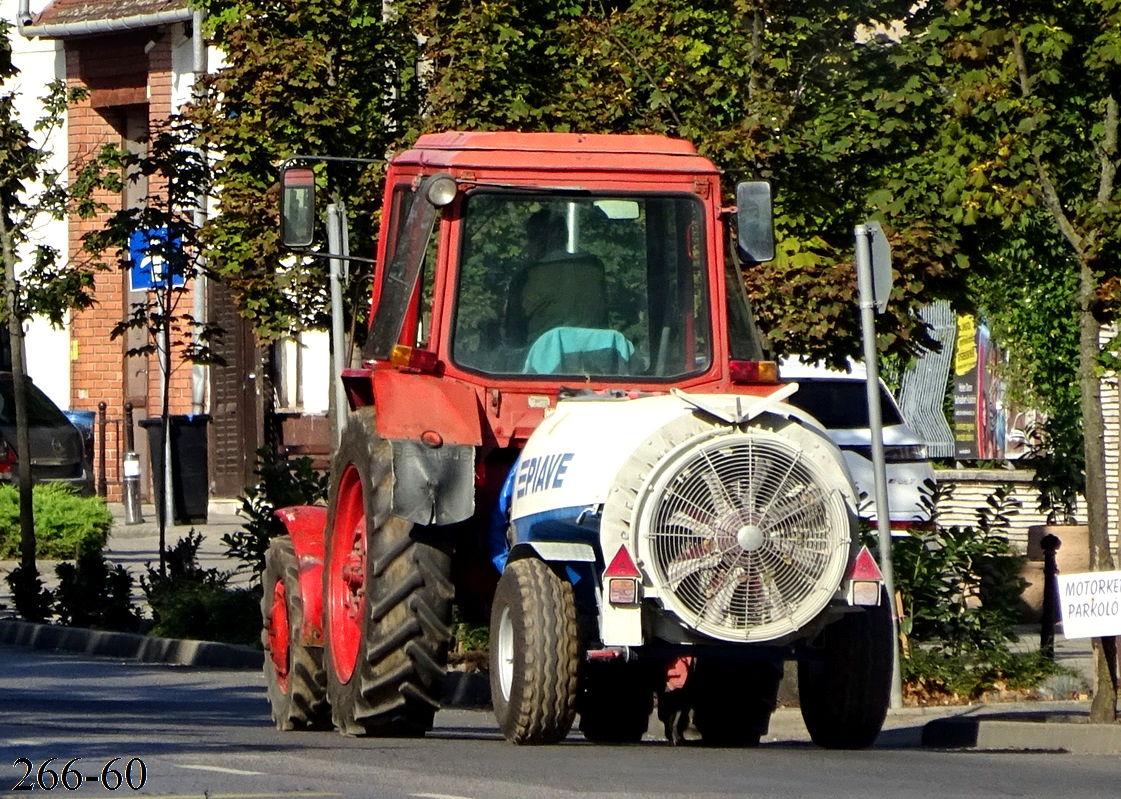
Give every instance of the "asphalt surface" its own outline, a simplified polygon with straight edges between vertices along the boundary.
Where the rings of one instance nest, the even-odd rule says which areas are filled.
[[[890,711],[884,737],[892,728],[921,726],[921,739],[907,745],[941,748],[1070,752],[1076,754],[1121,754],[1121,724],[1090,724],[1089,719],[1089,690],[1093,683],[1093,663],[1089,639],[1066,640],[1060,633],[1056,638],[1056,659],[1072,673],[1053,678],[1039,692],[1040,699],[992,702],[967,706],[931,707],[906,707]],[[33,624],[17,620],[5,580],[0,580],[0,643],[50,650],[63,650],[116,658],[204,667],[260,669],[263,653],[253,649],[216,643],[154,638],[138,635]],[[121,564],[139,577],[148,565],[158,566],[160,537],[153,508],[144,506],[141,523],[127,524],[123,505],[110,504],[115,520],[106,551],[108,561]],[[168,547],[193,529],[204,535],[198,556],[202,567],[229,570],[233,564],[224,554],[220,537],[241,527],[244,520],[237,515],[238,503],[231,501],[211,501],[206,523],[167,526],[164,535]],[[479,707],[489,703],[489,689],[481,675],[450,674],[443,702],[450,707]],[[803,724],[797,709],[781,708],[773,716],[769,738],[782,738]],[[40,562],[40,569],[49,587],[53,564]],[[1031,628],[1025,628],[1021,646],[1036,645]],[[10,561],[0,562],[0,577],[16,564]]]

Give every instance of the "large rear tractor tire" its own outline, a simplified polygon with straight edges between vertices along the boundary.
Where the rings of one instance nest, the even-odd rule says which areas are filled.
[[[578,662],[578,645],[575,603],[571,584],[559,577],[542,561],[530,558],[508,563],[499,581],[492,606],[491,625],[491,659],[490,678],[494,713],[504,736],[515,744],[551,744],[563,740],[571,728],[575,715]]]
[[[770,718],[776,706],[779,687],[783,674],[782,661],[762,660],[733,661],[699,658],[690,680],[693,684],[694,706],[694,725],[700,734],[702,745],[717,747],[756,747],[769,727]]]
[[[581,677],[577,708],[579,713],[579,729],[587,740],[599,743],[638,743],[647,731],[653,707],[654,687],[649,671],[640,663],[585,663]]]
[[[799,662],[798,683],[802,717],[814,743],[827,749],[861,749],[873,744],[883,725],[890,702],[893,650],[892,626],[889,607],[884,597],[880,605],[845,615],[825,628],[815,646],[817,657]]]
[[[291,540],[286,536],[273,539],[266,553],[262,581],[263,593],[261,602],[263,623],[261,639],[265,654],[263,667],[272,717],[279,730],[312,730],[329,729],[331,725],[330,711],[326,698],[326,677],[322,662],[322,648],[302,645],[299,641],[305,618],[303,601],[298,580],[298,565]]]
[[[450,578],[450,541],[440,542],[436,532],[391,515],[393,481],[391,445],[376,434],[372,407],[351,413],[333,464],[324,571],[324,646],[328,696],[336,729],[350,735],[419,736],[431,728],[435,713],[439,709],[451,631],[449,626],[453,588]]]

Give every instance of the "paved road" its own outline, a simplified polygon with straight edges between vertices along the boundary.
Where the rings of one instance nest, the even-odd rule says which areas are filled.
[[[659,740],[653,727],[648,742],[630,747],[590,746],[575,734],[561,746],[517,748],[502,740],[489,712],[441,710],[435,731],[424,739],[349,739],[334,733],[278,733],[268,723],[262,678],[255,671],[202,669],[115,661],[0,645],[0,797],[27,797],[44,793],[15,791],[30,762],[33,773],[51,756],[60,770],[73,757],[84,774],[98,777],[107,763],[122,771],[133,757],[144,761],[143,795],[251,799],[296,796],[331,796],[376,799],[463,797],[467,799],[548,799],[580,796],[739,797],[764,796],[897,797],[1114,797],[1121,782],[1121,757],[915,749],[922,725],[932,717],[930,710],[893,714],[875,749],[862,752],[826,752],[810,746],[795,712],[781,711],[765,744],[758,750],[673,749]],[[135,793],[126,784],[114,792],[89,781],[73,792],[57,786],[50,792],[78,796],[125,796]],[[139,764],[133,762],[132,782],[139,783]]]

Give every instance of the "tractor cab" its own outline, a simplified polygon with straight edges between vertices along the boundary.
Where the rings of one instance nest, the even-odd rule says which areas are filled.
[[[554,403],[561,387],[662,391],[681,386],[710,392],[757,381],[763,353],[736,267],[725,258],[725,215],[735,209],[721,209],[717,170],[687,143],[649,136],[461,133],[428,135],[390,162],[374,290],[374,316],[363,358],[370,375],[383,367],[443,377],[475,388],[485,408],[499,392],[513,401],[512,413]],[[736,217],[741,248],[771,249],[769,191],[763,183],[742,184],[737,198],[746,206]],[[286,179],[284,218],[296,235],[307,235],[294,209],[307,208],[306,179],[299,186]],[[524,420],[504,419],[499,405],[494,425],[502,439],[525,427]],[[361,403],[362,392],[351,375],[352,395]]]

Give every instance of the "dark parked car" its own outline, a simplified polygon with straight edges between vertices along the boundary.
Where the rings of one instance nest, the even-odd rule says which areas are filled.
[[[71,485],[84,495],[91,495],[93,491],[92,469],[82,434],[67,417],[31,380],[26,380],[27,405],[29,424],[32,480],[36,483],[56,482]],[[18,481],[20,465],[17,458],[14,380],[11,372],[0,372],[0,481],[14,483]]]

